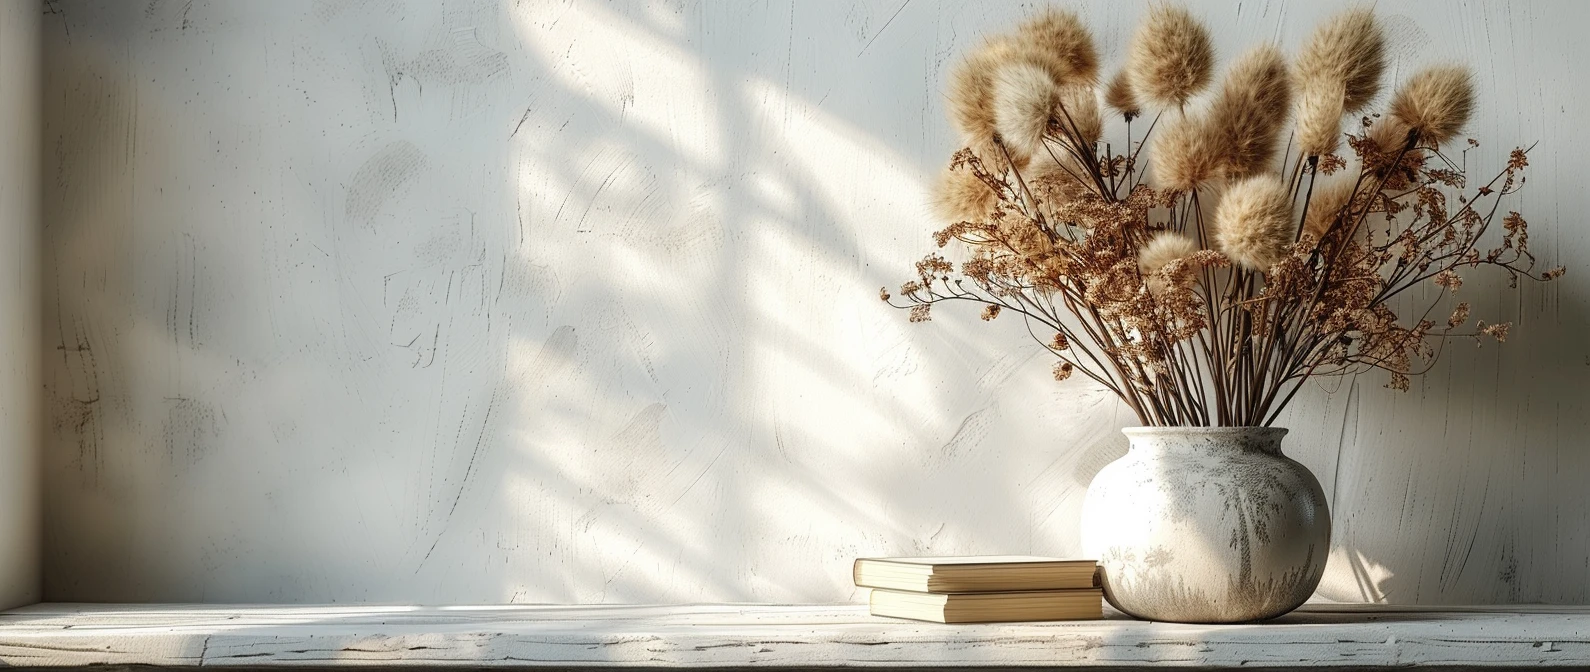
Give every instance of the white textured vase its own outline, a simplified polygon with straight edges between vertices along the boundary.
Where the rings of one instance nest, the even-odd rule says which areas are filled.
[[[1308,600],[1321,579],[1329,551],[1330,523],[1327,503],[1317,479],[1301,464],[1281,454],[1280,443],[1287,429],[1256,427],[1146,427],[1124,429],[1130,441],[1129,453],[1106,466],[1092,481],[1084,503],[1081,529],[1084,552],[1099,561],[1105,596],[1115,608],[1136,618],[1193,623],[1229,623],[1262,620],[1285,614]]]

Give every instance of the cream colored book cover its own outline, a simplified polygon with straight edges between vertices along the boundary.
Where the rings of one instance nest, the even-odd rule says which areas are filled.
[[[1096,585],[1094,577],[1096,564],[1094,560],[1071,560],[1032,556],[952,556],[934,557],[860,558],[854,563],[853,574],[856,585],[862,587],[924,592],[946,593],[1049,590],[1089,588]]]

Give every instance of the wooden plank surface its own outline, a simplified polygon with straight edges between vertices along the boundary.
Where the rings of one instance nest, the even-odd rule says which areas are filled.
[[[1273,623],[1231,626],[1202,626],[1139,622],[1116,615],[1101,621],[969,626],[951,626],[872,617],[863,606],[680,605],[662,606],[299,606],[42,604],[0,614],[0,664],[32,667],[107,665],[192,666],[747,667],[1261,667],[1590,667],[1590,609],[1579,607],[1480,607],[1447,609],[1312,605]]]

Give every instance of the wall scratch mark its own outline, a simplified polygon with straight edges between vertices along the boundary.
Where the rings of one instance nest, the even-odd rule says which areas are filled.
[[[901,4],[879,30],[870,38],[857,55],[858,57],[864,54],[873,43],[890,25],[911,2],[911,0],[905,0]]]

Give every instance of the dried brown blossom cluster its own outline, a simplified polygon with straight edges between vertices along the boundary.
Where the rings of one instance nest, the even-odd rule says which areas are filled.
[[[935,207],[947,225],[934,236],[938,245],[965,244],[963,261],[929,254],[899,292],[914,321],[928,321],[933,305],[948,300],[980,303],[985,321],[1013,312],[1056,357],[1054,376],[1062,381],[1078,372],[1115,392],[1149,425],[1269,425],[1308,378],[1380,369],[1390,372],[1390,387],[1405,390],[1450,338],[1505,338],[1509,324],[1469,323],[1469,305],[1446,298],[1462,286],[1461,272],[1481,266],[1499,267],[1512,279],[1552,280],[1562,268],[1536,273],[1523,217],[1499,210],[1499,201],[1522,186],[1527,152],[1514,149],[1504,170],[1484,185],[1470,189],[1463,166],[1472,139],[1454,161],[1449,148],[1474,109],[1473,88],[1466,68],[1439,65],[1413,75],[1396,90],[1384,115],[1362,116],[1344,133],[1344,120],[1364,111],[1381,90],[1386,36],[1368,9],[1348,10],[1319,27],[1291,61],[1274,45],[1261,45],[1236,59],[1211,91],[1216,61],[1207,29],[1183,8],[1162,4],[1152,7],[1129,46],[1127,65],[1101,86],[1094,40],[1076,15],[1060,10],[1042,11],[1009,35],[992,37],[960,63],[951,81],[951,114],[964,142],[938,184]],[[1105,139],[1100,100],[1124,122],[1124,151],[1117,154]],[[1411,288],[1439,286],[1435,301],[1419,301]],[[1150,116],[1147,132],[1134,137],[1131,122]]]

